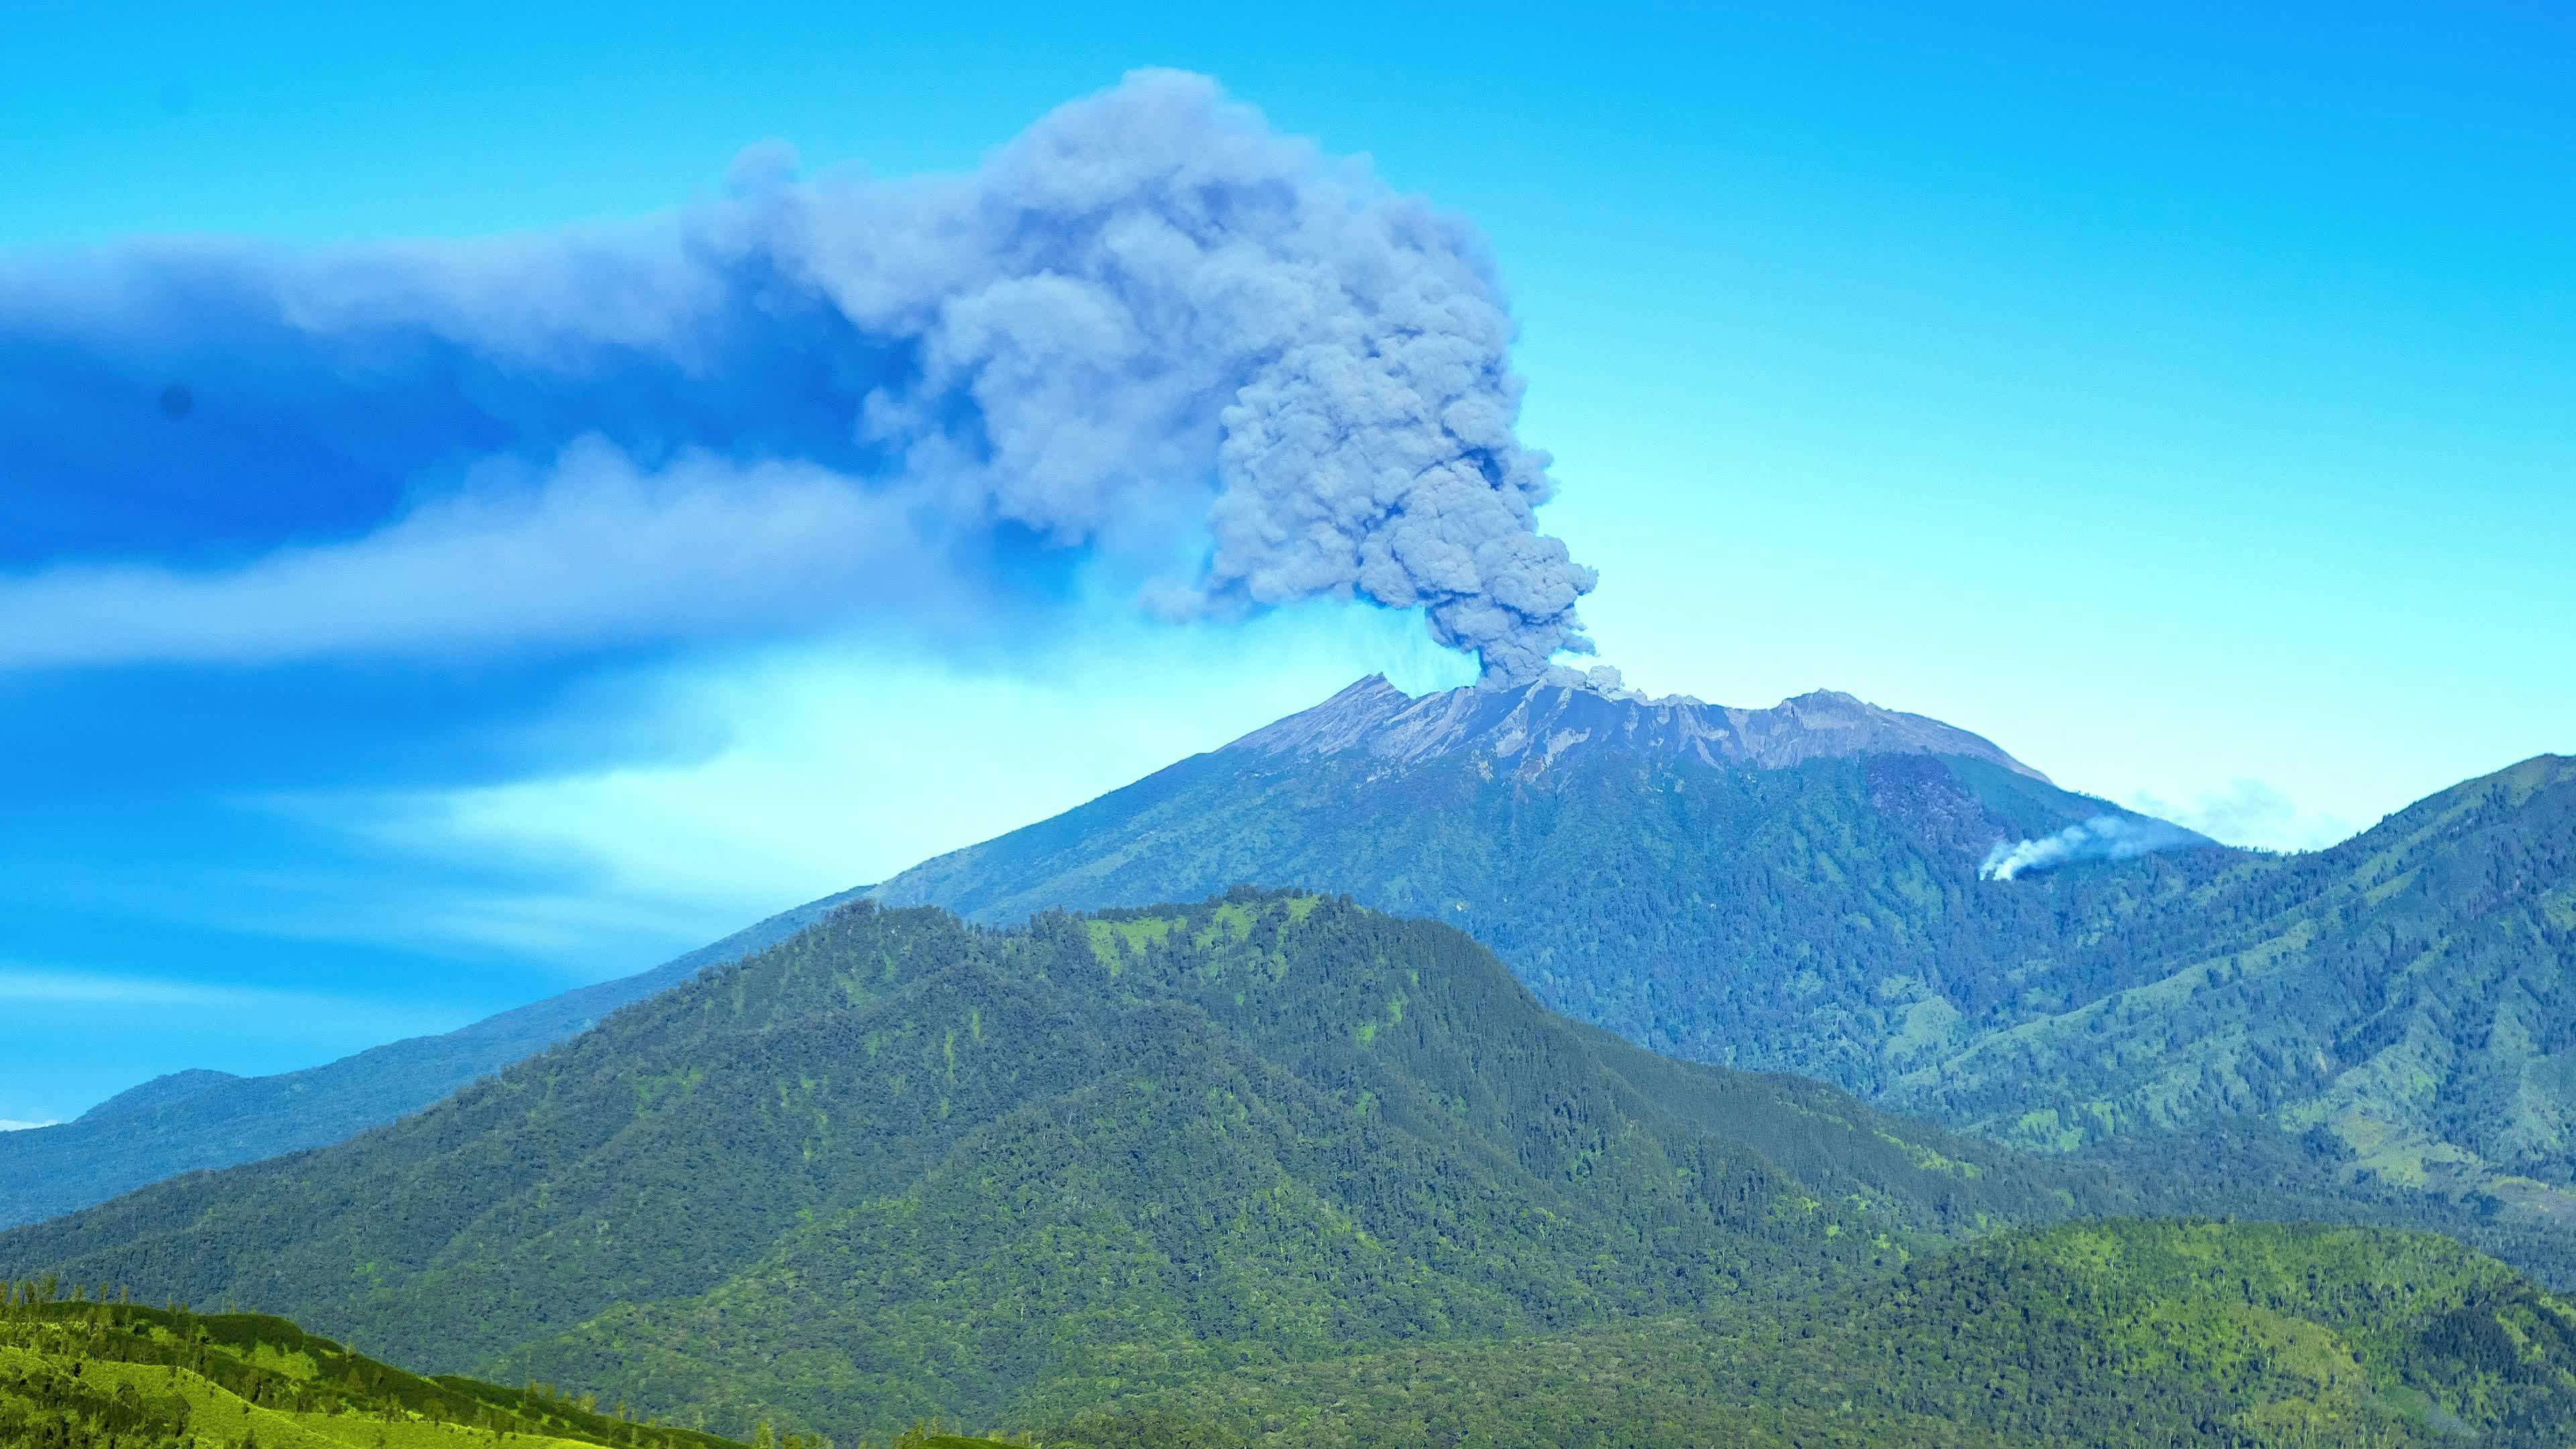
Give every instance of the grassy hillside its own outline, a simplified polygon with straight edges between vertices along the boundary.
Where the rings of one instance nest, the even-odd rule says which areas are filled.
[[[1315,897],[1241,893],[1206,904],[981,932],[937,911],[845,910],[783,945],[619,1013],[598,1029],[417,1116],[336,1148],[174,1182],[0,1238],[0,1263],[203,1301],[234,1295],[413,1363],[586,1384],[724,1431],[764,1417],[846,1438],[936,1412],[988,1421],[1035,1404],[1075,1406],[1246,1364],[1302,1362],[1359,1346],[1509,1336],[1815,1290],[1887,1270],[1971,1230],[2133,1202],[2088,1168],[2034,1162],[1871,1109],[1824,1085],[1677,1063],[1545,1012],[1491,955],[1454,930]]]
[[[1374,1449],[1427,1444],[1598,1449],[1668,1445],[1875,1449],[1898,1445],[1996,1449],[2387,1449],[2473,1442],[2499,1449],[2562,1445],[2576,1416],[2576,1309],[2446,1239],[2387,1231],[2131,1220],[2010,1233],[1911,1266],[1893,1282],[1719,1320],[1669,1318],[1508,1343],[1398,1349],[1328,1362],[1247,1369],[1066,1421],[1036,1436],[1060,1449],[1106,1449],[1139,1441],[1220,1449]]]
[[[0,1310],[0,1444],[154,1448],[187,1444],[209,1449],[500,1449],[741,1449],[711,1436],[633,1418],[534,1384],[511,1389],[462,1378],[425,1378],[355,1353],[279,1318],[250,1314],[199,1314],[106,1301],[61,1298],[51,1279],[9,1283]]]

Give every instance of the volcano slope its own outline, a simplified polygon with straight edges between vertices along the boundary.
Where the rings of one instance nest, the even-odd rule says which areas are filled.
[[[1244,881],[1340,890],[1379,910],[1446,920],[1494,948],[1550,1007],[1671,1055],[1758,1070],[1796,1071],[1871,1096],[1982,1032],[2124,986],[2138,922],[2242,855],[2054,785],[1979,735],[1821,691],[1764,711],[1724,709],[1681,698],[1649,701],[1545,684],[1509,691],[1462,689],[1415,699],[1372,677],[1309,710],[1052,819],[905,871],[871,892],[887,904],[936,904],[997,925],[1048,908],[1090,909],[1217,892]],[[2160,827],[2181,849],[2097,867],[1985,882],[1977,868],[1994,845],[2104,818]]]
[[[2053,785],[1979,735],[1827,693],[1752,712],[1544,685],[1410,697],[1372,678],[1317,707],[1058,817],[903,872],[873,894],[999,921],[1047,907],[1097,908],[1253,880],[1310,882],[1379,908],[1454,922],[1494,948],[1550,1007],[1681,1058],[1818,1076],[1872,1100],[2039,1151],[2108,1151],[2148,1165],[2180,1152],[2227,1179],[2297,1177],[2322,1191],[2413,1197],[2563,1238],[2576,1215],[2576,760],[2544,756],[2438,794],[2330,851],[2284,857],[2217,847]],[[2176,848],[1986,880],[1979,869],[1996,847],[2104,819],[2158,835]],[[2576,1282],[2576,1257],[2522,1245],[2512,1259]]]
[[[1451,927],[1382,916],[1337,899],[1243,892],[1195,907],[1040,919],[1019,931],[982,932],[938,910],[853,907],[744,962],[692,980],[427,1111],[333,1148],[174,1181],[0,1238],[0,1266],[129,1285],[146,1298],[238,1299],[403,1362],[577,1385],[731,1433],[763,1415],[844,1438],[933,1411],[988,1421],[1096,1402],[1228,1368],[1320,1358],[1361,1346],[1519,1335],[1836,1286],[1983,1227],[2122,1209],[2133,1200],[2088,1167],[2029,1159],[1875,1111],[1827,1085],[1674,1062],[1545,1011],[1493,956]]]

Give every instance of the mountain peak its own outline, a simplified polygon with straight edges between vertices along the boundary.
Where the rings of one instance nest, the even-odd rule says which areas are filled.
[[[229,1082],[242,1080],[232,1074],[209,1069],[193,1068],[159,1076],[102,1101],[82,1115],[79,1121],[93,1123],[168,1106]]]
[[[1983,759],[2036,780],[2047,778],[1980,736],[1923,716],[1881,708],[1846,693],[1819,688],[1763,710],[1714,706],[1688,695],[1649,696],[1625,687],[1617,670],[1557,668],[1535,681],[1509,686],[1479,685],[1411,697],[1377,673],[1357,681],[1317,706],[1248,734],[1225,748],[1230,752],[1302,757],[1363,752],[1401,765],[1458,753],[1485,754],[1519,769],[1544,768],[1571,750],[1611,748],[1687,756],[1706,764],[1782,769],[1813,759],[1880,754],[1940,754]]]

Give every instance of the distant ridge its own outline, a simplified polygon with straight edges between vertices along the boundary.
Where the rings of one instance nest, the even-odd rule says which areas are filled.
[[[98,1123],[174,1104],[212,1088],[244,1079],[234,1074],[205,1069],[187,1069],[154,1078],[101,1102],[74,1120],[87,1123]]]
[[[219,1168],[337,1142],[430,1105],[465,1085],[582,1031],[620,1007],[675,986],[712,965],[740,958],[792,934],[859,890],[796,907],[643,973],[581,988],[499,1014],[443,1035],[404,1039],[313,1068],[271,1076],[243,1077],[198,1068],[165,1075],[106,1100],[72,1122],[0,1134],[0,1228],[44,1220],[184,1172]]]

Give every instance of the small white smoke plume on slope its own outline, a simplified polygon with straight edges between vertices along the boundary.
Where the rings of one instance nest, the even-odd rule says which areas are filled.
[[[2121,860],[2167,849],[2212,843],[2205,837],[2163,821],[2145,818],[2102,815],[2042,838],[1997,842],[1981,864],[1979,873],[1982,879],[2009,881],[2030,870],[2045,869],[2080,860],[2100,859]]]

